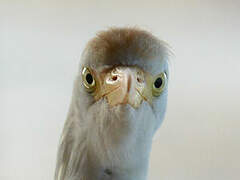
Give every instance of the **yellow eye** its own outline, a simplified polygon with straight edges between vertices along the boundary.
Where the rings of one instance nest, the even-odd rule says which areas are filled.
[[[96,88],[96,82],[94,78],[93,73],[88,68],[84,67],[82,71],[82,76],[83,84],[86,89],[86,91],[90,93],[94,91]]]
[[[166,86],[167,84],[167,78],[166,73],[162,73],[158,75],[154,78],[153,83],[153,95],[155,96],[159,96]]]

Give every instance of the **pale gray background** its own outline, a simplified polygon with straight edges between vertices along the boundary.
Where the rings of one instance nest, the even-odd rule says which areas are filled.
[[[175,1],[171,0],[159,1],[142,1],[138,0],[130,1],[75,1],[71,0],[65,1],[32,1],[24,0],[20,1],[6,0],[0,0],[0,123],[0,180],[53,180],[57,147],[60,135],[70,102],[73,82],[82,50],[88,40],[94,36],[97,31],[112,26],[137,25],[151,31],[160,38],[166,41],[172,46],[175,56],[171,61],[171,80],[169,90],[169,104],[166,118],[155,139],[151,156],[149,176],[149,180],[240,180],[240,93],[240,0],[216,0],[208,1],[187,0]]]

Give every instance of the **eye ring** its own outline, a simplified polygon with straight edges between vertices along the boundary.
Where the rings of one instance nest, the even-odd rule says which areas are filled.
[[[84,67],[82,71],[82,81],[85,88],[87,92],[92,93],[96,88],[96,82],[93,74],[89,68],[85,67]]]
[[[167,78],[166,73],[162,72],[164,73],[162,73],[158,75],[154,78],[152,87],[153,95],[155,96],[159,96],[165,88],[167,83]]]

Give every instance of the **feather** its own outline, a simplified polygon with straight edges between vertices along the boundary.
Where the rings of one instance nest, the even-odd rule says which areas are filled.
[[[120,104],[111,108],[104,97],[96,101],[90,93],[86,92],[82,83],[81,70],[79,73],[75,81],[74,86],[72,100],[67,119],[64,126],[57,154],[57,162],[55,174],[55,180],[140,180],[145,180],[147,176],[149,154],[151,149],[152,139],[155,132],[163,120],[166,108],[167,88],[163,91],[161,95],[153,101],[153,107],[144,101],[138,109],[134,109],[129,105]],[[134,65],[140,67],[151,74],[155,74],[161,72],[168,72],[167,56],[168,52],[164,42],[159,40],[148,32],[134,28],[113,28],[109,30],[100,32],[94,39],[90,40],[81,57],[80,68],[85,67],[91,67],[97,72],[101,72],[105,69],[121,65],[129,66]]]

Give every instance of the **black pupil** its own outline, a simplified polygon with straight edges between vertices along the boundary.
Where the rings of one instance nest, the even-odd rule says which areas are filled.
[[[91,74],[89,72],[86,76],[86,82],[87,80],[88,84],[92,84],[93,82],[93,78]]]
[[[162,80],[159,76],[159,79],[158,77],[154,83],[154,85],[156,88],[160,88],[162,84]]]

